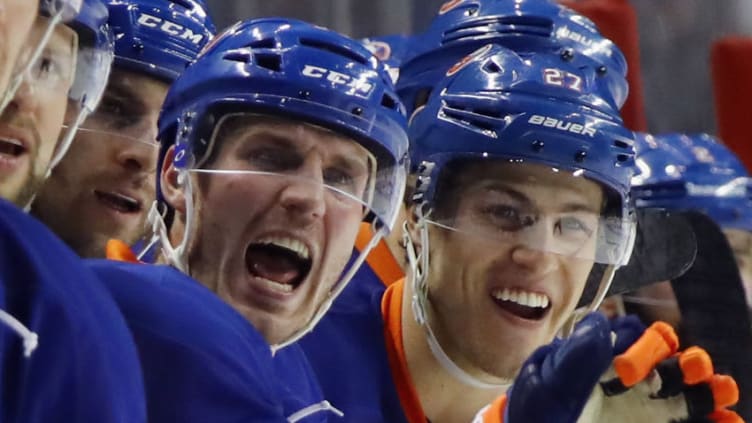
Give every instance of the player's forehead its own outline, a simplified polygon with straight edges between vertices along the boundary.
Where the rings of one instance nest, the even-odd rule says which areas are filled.
[[[140,72],[136,72],[122,67],[113,67],[104,96],[135,102],[140,106],[154,108],[158,111],[164,101],[169,87],[169,83],[152,75]]]
[[[224,144],[233,144],[246,146],[261,145],[273,145],[278,147],[302,152],[314,147],[326,154],[365,160],[369,154],[367,150],[351,137],[308,122],[290,118],[250,113],[240,113],[225,116],[220,122],[222,140]]]
[[[562,202],[570,202],[574,200],[595,211],[599,209],[603,198],[603,189],[600,184],[589,179],[581,172],[558,168],[541,164],[500,159],[491,160],[464,161],[453,166],[454,175],[449,177],[440,189],[453,191],[461,199],[462,195],[483,197],[502,194],[532,203],[556,204]]]

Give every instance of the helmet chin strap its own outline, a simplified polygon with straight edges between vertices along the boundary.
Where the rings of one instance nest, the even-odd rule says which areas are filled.
[[[475,388],[505,390],[512,384],[512,380],[505,380],[500,383],[490,383],[482,381],[462,369],[447,355],[437,339],[429,323],[428,314],[428,293],[427,280],[429,265],[429,239],[426,219],[430,213],[424,214],[425,202],[415,209],[416,228],[419,232],[421,243],[420,252],[413,242],[406,221],[404,227],[403,240],[407,253],[410,279],[413,291],[411,307],[416,322],[424,328],[429,349],[444,370],[457,380],[464,384]]]
[[[613,280],[615,273],[619,266],[614,265],[607,265],[607,266],[601,279],[598,290],[590,304],[586,307],[582,307],[574,311],[564,324],[559,332],[560,336],[563,338],[568,338],[574,331],[576,324],[587,314],[597,310],[605,298]]]
[[[601,279],[598,290],[590,304],[586,307],[575,310],[559,331],[559,335],[563,338],[568,338],[574,331],[576,325],[585,315],[598,309],[605,298],[612,283],[616,271],[621,266],[614,264],[608,264]],[[632,226],[628,235],[627,248],[624,253],[627,257],[631,257],[634,247],[637,234],[636,227]],[[623,260],[616,260],[617,263]]]
[[[157,201],[153,202],[152,206],[147,216],[147,222],[152,225],[152,237],[147,246],[139,255],[139,259],[154,246],[158,241],[164,257],[168,264],[173,266],[185,274],[190,275],[188,261],[186,256],[192,228],[193,214],[194,214],[192,181],[186,170],[180,170],[178,174],[178,184],[183,186],[186,212],[182,239],[180,243],[177,247],[173,247],[169,236],[169,232],[164,221],[163,213],[160,213]]]

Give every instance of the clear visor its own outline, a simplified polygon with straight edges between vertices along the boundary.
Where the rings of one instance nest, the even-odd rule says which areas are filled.
[[[81,124],[76,134],[75,141],[77,148],[97,149],[96,143],[106,143],[111,149],[128,155],[128,157],[136,161],[140,170],[144,173],[154,174],[157,169],[157,163],[159,151],[159,144],[155,138],[156,121],[153,114],[129,112],[125,113],[118,110],[111,110],[102,105]],[[85,147],[78,144],[88,144]]]
[[[175,159],[176,166],[190,177],[191,190],[206,193],[204,209],[223,210],[244,210],[242,214],[228,212],[226,219],[217,218],[216,225],[232,227],[264,224],[255,232],[295,234],[248,240],[245,256],[247,270],[254,279],[268,289],[289,292],[314,285],[322,294],[301,305],[299,310],[308,317],[292,323],[288,334],[281,339],[270,340],[275,350],[289,344],[312,329],[359,268],[368,253],[389,230],[403,193],[405,166],[345,134],[295,120],[251,113],[237,113],[223,116],[218,122],[204,151],[197,154],[196,160],[186,160],[181,167],[181,156],[187,153],[178,143]],[[208,215],[204,212],[203,225],[211,225]],[[372,221],[373,225],[361,225],[364,220]],[[235,223],[229,221],[238,218],[245,221]],[[228,193],[220,198],[216,192]],[[385,210],[390,205],[396,210]]]
[[[71,88],[76,68],[76,60],[78,49],[78,37],[75,31],[59,20],[38,15],[22,47],[15,65],[10,84],[3,98],[2,111],[10,103],[21,88],[40,90],[61,90],[66,93]],[[28,92],[20,95],[28,95]]]
[[[453,175],[442,175],[433,209],[426,220],[429,224],[461,234],[466,242],[487,244],[489,248],[522,249],[545,254],[552,254],[580,261],[620,266],[627,263],[634,240],[635,225],[634,216],[624,214],[620,201],[610,197],[608,188],[586,176],[583,170],[564,170],[525,162],[521,160],[494,160],[488,159],[461,166],[454,166]]]
[[[72,86],[68,92],[68,102],[65,121],[50,166],[52,168],[59,163],[67,151],[76,133],[84,122],[96,109],[105,91],[110,73],[114,54],[111,33],[107,33],[108,40],[94,45],[83,45],[79,47]]]
[[[372,151],[363,144],[348,135],[338,133],[318,126],[289,119],[280,119],[255,113],[236,113],[223,116],[215,127],[210,141],[202,159],[197,164],[201,169],[188,169],[194,172],[248,178],[252,180],[262,180],[277,187],[287,184],[303,185],[310,194],[318,196],[334,208],[360,208],[362,218],[373,215],[381,226],[392,227],[403,195],[407,168],[406,163],[395,163],[394,158],[381,156],[381,152]],[[395,137],[405,137],[398,132]]]

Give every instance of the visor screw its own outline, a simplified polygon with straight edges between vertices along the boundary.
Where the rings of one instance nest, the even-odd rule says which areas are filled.
[[[587,152],[585,151],[578,151],[575,155],[575,161],[578,162],[583,162],[585,159],[587,155]]]
[[[544,145],[545,145],[543,141],[539,140],[536,140],[532,142],[532,148],[535,152],[539,152],[543,149]]]
[[[133,49],[138,51],[140,52],[144,50],[144,45],[139,38],[134,38],[132,48],[133,46]]]
[[[566,48],[562,50],[561,54],[561,58],[566,61],[571,61],[574,57],[574,52],[572,48]]]
[[[599,76],[601,76],[605,75],[608,71],[607,67],[602,65],[597,68],[596,71]]]
[[[360,107],[356,107],[352,109],[351,113],[357,116],[359,116],[363,114],[363,109]]]
[[[300,90],[298,94],[299,97],[303,99],[309,99],[311,95],[311,92],[307,90]]]

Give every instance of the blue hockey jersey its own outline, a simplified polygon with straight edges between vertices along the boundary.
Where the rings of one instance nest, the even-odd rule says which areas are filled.
[[[143,383],[134,342],[116,305],[95,275],[85,268],[80,258],[42,224],[7,201],[0,200],[0,307],[5,313],[6,319],[0,323],[0,374],[0,419],[3,423],[106,422],[138,423],[146,421]],[[24,340],[30,336],[24,328],[38,335],[38,345],[26,358]]]
[[[325,396],[344,413],[348,421],[370,423],[425,423],[426,420],[408,371],[402,346],[401,319],[402,295],[402,281],[398,281],[385,288],[383,282],[381,289],[373,292],[372,298],[358,306],[351,301],[346,307],[333,307],[316,327],[313,332],[300,341],[318,377]],[[359,283],[357,279],[350,283]]]
[[[324,422],[332,413],[329,404],[324,402],[315,379],[298,347],[292,346],[281,351],[273,359],[269,346],[258,331],[231,307],[194,279],[169,266],[126,263],[107,260],[90,260],[88,265],[104,280],[121,309],[134,335],[142,364],[147,396],[149,420],[156,422],[303,422],[307,423]]]
[[[337,298],[334,303],[332,309],[342,311],[349,310],[356,313],[361,310],[364,304],[369,304],[375,295],[381,296],[385,287],[403,278],[404,273],[399,264],[392,254],[383,238],[370,253],[363,264],[357,272],[354,278]],[[370,224],[365,223],[361,225],[350,261],[351,263],[359,256],[360,252],[371,240],[372,234]]]

